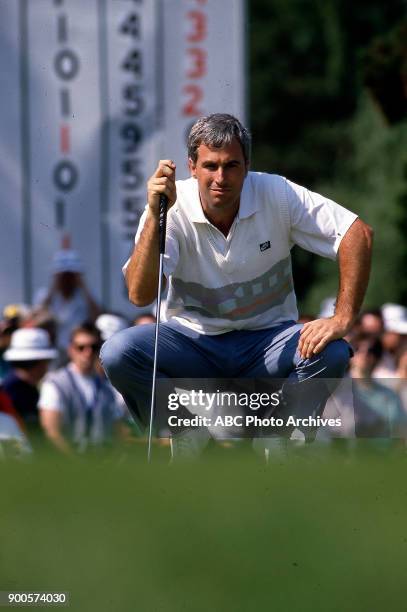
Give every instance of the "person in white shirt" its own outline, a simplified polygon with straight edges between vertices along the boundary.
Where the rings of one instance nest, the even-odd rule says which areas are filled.
[[[67,366],[48,374],[42,384],[39,401],[40,421],[46,436],[57,449],[67,454],[74,450],[83,451],[90,446],[101,446],[111,441],[115,421],[122,416],[122,409],[108,381],[96,371],[96,363],[101,342],[99,331],[91,324],[84,324],[73,330],[68,351],[70,361]]]
[[[349,346],[344,339],[359,312],[368,282],[371,254],[372,230],[354,214],[331,200],[277,175],[249,172],[250,136],[238,120],[230,115],[216,114],[199,119],[192,128],[187,142],[191,179],[175,181],[175,163],[162,159],[148,183],[148,202],[136,236],[134,252],[124,268],[130,300],[138,306],[146,306],[155,300],[158,281],[158,258],[159,197],[165,193],[169,202],[164,273],[168,289],[164,320],[160,327],[158,376],[172,378],[286,378],[284,405],[288,405],[290,393],[311,378],[342,378],[351,355]],[[148,419],[153,363],[154,325],[144,325],[119,332],[102,346],[101,359],[109,378],[122,394],[134,415],[145,423]],[[299,325],[291,266],[290,250],[295,244],[324,257],[337,259],[339,267],[339,288],[334,315]],[[322,413],[329,392],[322,386],[310,406],[289,408],[314,416]]]

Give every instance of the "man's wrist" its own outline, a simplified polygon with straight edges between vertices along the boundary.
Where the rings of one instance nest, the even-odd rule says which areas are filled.
[[[148,202],[147,217],[148,217],[152,219],[154,221],[159,221],[159,212],[158,208],[157,210],[152,206]]]
[[[336,312],[333,317],[342,327],[346,329],[350,329],[356,320],[357,318],[357,314],[343,313],[338,313]]]

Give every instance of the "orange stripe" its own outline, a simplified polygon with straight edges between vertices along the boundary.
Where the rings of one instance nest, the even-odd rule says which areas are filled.
[[[70,135],[69,126],[65,125],[62,125],[60,129],[60,148],[61,152],[65,153],[69,153],[70,149]]]

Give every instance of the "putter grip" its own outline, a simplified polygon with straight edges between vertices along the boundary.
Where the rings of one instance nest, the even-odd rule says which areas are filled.
[[[165,251],[166,224],[167,217],[168,199],[166,195],[161,195],[159,203],[159,253],[164,255]]]

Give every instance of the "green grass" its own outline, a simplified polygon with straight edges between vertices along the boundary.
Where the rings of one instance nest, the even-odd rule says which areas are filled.
[[[29,463],[0,462],[2,493],[0,520],[0,590],[69,590],[71,611],[213,611],[232,612],[265,610],[282,611],[390,611],[404,609],[407,553],[407,524],[405,513],[407,499],[406,458],[400,455],[361,453],[353,457],[325,451],[299,453],[287,463],[264,464],[244,447],[239,451],[214,451],[199,462],[167,466],[167,450],[154,448],[153,463],[147,466],[144,448],[138,447],[131,452],[67,461],[44,455]]]

